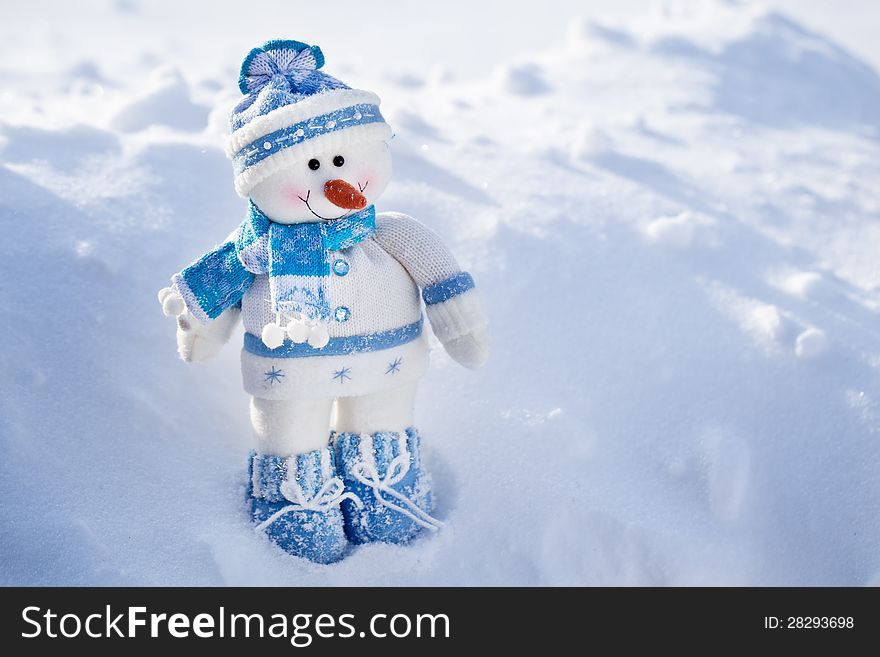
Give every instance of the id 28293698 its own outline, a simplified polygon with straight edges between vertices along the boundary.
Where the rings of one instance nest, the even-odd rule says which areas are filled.
[[[769,616],[764,616],[764,629],[852,629],[854,626],[854,618],[851,616],[789,616],[785,617]]]

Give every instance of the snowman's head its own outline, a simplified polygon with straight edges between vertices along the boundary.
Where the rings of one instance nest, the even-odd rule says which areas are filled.
[[[291,40],[275,40],[252,50],[242,64],[239,86],[245,97],[233,110],[230,120],[231,133],[226,149],[235,169],[235,187],[239,194],[250,199],[271,220],[286,224],[337,219],[373,204],[385,189],[390,179],[391,161],[388,145],[392,132],[379,111],[379,98],[371,92],[353,89],[339,80],[320,71],[325,59],[319,47]]]
[[[300,156],[256,185],[250,192],[250,199],[270,220],[285,224],[338,219],[373,204],[382,194],[390,181],[392,168],[388,142],[378,139],[356,141],[326,149],[303,149]]]

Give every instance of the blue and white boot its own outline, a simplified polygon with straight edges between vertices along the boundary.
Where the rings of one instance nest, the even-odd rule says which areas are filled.
[[[404,432],[378,432],[372,435],[366,434],[343,433],[336,436],[335,447],[339,474],[344,481],[346,491],[356,496],[360,504],[352,497],[341,502],[346,534],[353,543],[384,542],[401,544],[409,542],[423,529],[438,530],[443,524],[429,515],[433,505],[430,476],[421,468],[419,434],[415,428],[409,428]]]
[[[252,454],[249,460],[249,499],[256,530],[264,534],[274,543],[290,554],[324,564],[335,562],[344,556],[347,544],[339,502],[352,496],[344,492],[344,484],[336,475],[334,454],[327,448],[300,455],[286,457]]]

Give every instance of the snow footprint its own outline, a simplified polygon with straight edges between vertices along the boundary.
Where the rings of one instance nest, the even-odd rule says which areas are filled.
[[[713,430],[705,436],[702,442],[708,500],[713,515],[722,522],[729,523],[736,521],[742,514],[749,488],[751,477],[751,451],[749,445],[739,438],[720,430]]]

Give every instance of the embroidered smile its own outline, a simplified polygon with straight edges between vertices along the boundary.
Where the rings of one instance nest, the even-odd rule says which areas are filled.
[[[344,218],[350,214],[351,214],[352,210],[349,210],[337,217],[325,217],[315,212],[313,208],[312,209],[309,202],[310,194],[311,190],[307,190],[307,194],[305,198],[298,196],[299,199],[305,203],[307,207],[313,215],[322,220],[336,220]]]

